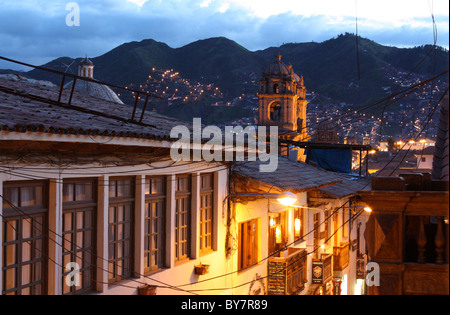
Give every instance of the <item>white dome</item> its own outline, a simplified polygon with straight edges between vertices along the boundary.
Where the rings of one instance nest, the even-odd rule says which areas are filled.
[[[108,86],[93,82],[81,80],[76,80],[75,91],[97,98],[104,100],[113,102],[123,104],[123,103],[114,91],[110,88]],[[71,89],[73,81],[68,83],[63,87],[66,89]]]

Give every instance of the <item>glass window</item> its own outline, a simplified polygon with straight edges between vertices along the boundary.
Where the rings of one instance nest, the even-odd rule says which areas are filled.
[[[213,233],[212,235],[213,217],[213,209],[214,177],[213,172],[208,174],[202,174],[200,178],[201,178],[200,192],[200,220],[199,224],[200,230],[200,252],[206,252],[212,249],[212,241]]]
[[[166,177],[162,176],[158,177],[146,177],[146,184],[145,218],[144,251],[144,269],[146,273],[159,269],[164,267],[164,260],[165,250],[164,246],[165,238],[165,219],[166,197]]]
[[[109,279],[109,283],[113,283],[123,279],[131,277],[132,260],[133,256],[132,251],[133,246],[132,233],[132,229],[134,202],[134,178],[111,178],[109,184],[110,199],[109,200],[108,241],[109,263],[108,271]]]
[[[93,289],[94,285],[93,279],[95,270],[94,265],[95,233],[95,215],[97,208],[96,200],[96,179],[87,179],[85,180],[65,180],[63,184],[63,237],[64,241],[63,248],[63,276],[62,280],[63,290],[63,294],[80,294]],[[68,286],[65,278],[71,273],[72,269],[64,269],[69,263],[76,263],[79,270],[78,277],[79,281],[78,285]]]
[[[239,265],[238,267],[240,270],[258,263],[258,254],[260,250],[258,241],[259,237],[258,219],[254,219],[240,224],[239,229]]]
[[[179,175],[176,176],[175,217],[175,260],[179,261],[190,257],[190,225],[191,213],[191,175]]]
[[[45,182],[29,182],[11,183],[5,182],[3,190],[3,210],[2,219],[3,237],[2,241],[3,259],[3,295],[40,295],[46,293],[46,284],[47,277],[46,273],[47,241],[48,236],[47,229],[47,223],[48,209],[46,205],[46,195],[47,187]]]

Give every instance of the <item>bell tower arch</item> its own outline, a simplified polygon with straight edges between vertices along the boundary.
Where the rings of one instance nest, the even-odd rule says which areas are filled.
[[[290,134],[289,138],[298,141],[308,141],[309,137],[306,130],[306,110],[308,102],[306,100],[306,90],[304,84],[303,77],[299,77],[294,71],[291,65],[284,64],[281,60],[282,55],[278,54],[275,61],[263,72],[262,77],[259,83],[259,93],[257,94],[259,102],[259,125],[273,126],[277,126]]]

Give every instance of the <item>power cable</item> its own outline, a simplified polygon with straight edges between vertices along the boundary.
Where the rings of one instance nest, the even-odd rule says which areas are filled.
[[[8,204],[12,209],[20,214],[26,218],[38,223],[44,228],[43,224],[37,221],[33,220],[33,218],[12,203],[8,200],[4,198],[4,196],[0,194],[0,198]],[[164,284],[166,289],[167,288],[185,292],[192,293],[187,290],[176,288],[161,281],[157,280],[145,275],[142,275],[132,270],[128,269],[131,272],[140,276],[148,279],[152,281]],[[35,228],[45,237],[50,241],[50,240],[60,247],[64,250],[65,249],[64,245],[59,243],[54,239],[49,236],[43,229],[39,229]],[[92,262],[79,257],[74,252],[70,250],[69,253],[73,254],[77,258],[83,261],[87,261],[100,270],[105,271],[109,273],[114,273],[110,271],[105,269],[104,269]],[[51,229],[47,230],[67,243],[67,241],[64,236],[59,234]],[[142,285],[147,285],[147,283],[131,278],[123,280],[132,281]],[[106,259],[97,255],[92,252],[93,257],[101,259],[101,260],[109,263],[109,260]],[[79,249],[82,249],[82,247],[78,246],[74,241],[69,241],[70,244],[73,245]],[[57,265],[61,267],[66,268],[63,266]],[[115,281],[114,285],[118,284]],[[126,269],[123,265],[122,268]],[[161,287],[160,285],[156,287]]]

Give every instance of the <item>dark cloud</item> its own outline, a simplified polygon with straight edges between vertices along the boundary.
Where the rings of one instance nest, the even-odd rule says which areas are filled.
[[[86,55],[95,56],[103,54],[123,43],[151,38],[166,43],[172,47],[179,47],[200,39],[218,36],[228,37],[250,50],[257,50],[292,42],[320,42],[345,32],[355,32],[355,18],[342,18],[339,22],[331,21],[328,17],[319,15],[306,17],[289,13],[276,15],[263,19],[232,8],[222,13],[218,12],[217,2],[212,2],[208,8],[201,8],[196,0],[169,2],[157,0],[149,0],[139,9],[135,4],[124,1],[113,0],[77,1],[80,7],[80,27],[68,27],[65,22],[68,12],[65,8],[66,3],[46,4],[40,7],[4,5],[0,13],[0,55],[34,64],[42,64],[60,56],[78,57]],[[360,28],[360,35],[386,45],[403,46],[413,46],[432,43],[432,24],[428,27],[414,27],[410,25],[397,28]],[[448,25],[446,29],[438,30],[441,45],[448,47]],[[0,68],[17,68],[10,64],[0,63]]]

